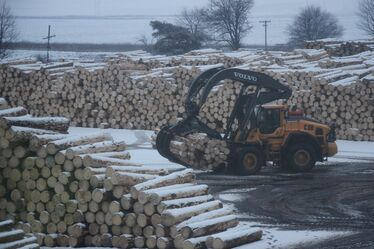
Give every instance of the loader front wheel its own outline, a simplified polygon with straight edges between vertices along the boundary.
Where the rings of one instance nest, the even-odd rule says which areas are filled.
[[[263,162],[261,154],[259,150],[255,148],[244,148],[239,151],[238,156],[239,160],[236,162],[238,162],[236,166],[237,168],[237,173],[244,175],[252,175],[258,173],[261,169]]]
[[[311,170],[315,165],[316,161],[315,156],[315,151],[314,149],[311,145],[307,144],[303,144],[299,143],[301,144],[296,144],[290,147],[287,154],[288,163],[294,171],[302,172],[306,172]]]

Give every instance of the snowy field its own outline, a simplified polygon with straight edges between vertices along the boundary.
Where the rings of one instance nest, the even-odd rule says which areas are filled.
[[[56,36],[52,42],[73,43],[136,43],[143,34],[151,40],[152,31],[149,22],[155,20],[173,22],[184,7],[198,7],[206,5],[209,0],[193,0],[189,1],[177,0],[173,1],[163,0],[153,1],[141,0],[137,1],[125,0],[66,0],[62,1],[56,0],[14,0],[8,1],[17,19],[17,26],[19,30],[19,41],[43,42],[42,38],[46,36],[48,25],[52,25],[52,31]],[[357,1],[351,0],[257,0],[251,14],[250,20],[253,26],[253,30],[244,40],[244,44],[264,44],[264,30],[259,21],[264,20],[272,20],[269,29],[269,44],[285,43],[287,39],[286,29],[300,9],[308,5],[315,4],[335,14],[345,29],[344,39],[351,39],[366,38],[357,27]]]
[[[237,249],[279,249],[300,248],[304,245],[311,245],[323,241],[353,234],[353,232],[347,231],[294,230],[290,230],[280,227],[268,226],[264,224],[245,222],[247,224],[254,227],[259,226],[264,232],[262,240],[245,246],[237,247]],[[156,150],[152,149],[151,140],[152,131],[112,129],[106,129],[105,131],[111,134],[116,141],[125,141],[129,146],[129,150],[132,156],[132,160],[149,165],[163,165],[167,168],[183,168],[183,167],[170,162],[158,154]],[[368,160],[374,160],[374,142],[365,142],[343,141],[337,141],[339,152],[336,156],[330,159],[331,162],[337,162],[341,161],[346,162],[356,162]],[[255,187],[251,189],[235,189],[237,195],[233,191],[220,193],[218,198],[235,208],[235,202],[239,201],[242,197],[241,193],[255,190]],[[85,133],[89,133],[98,130],[91,128],[77,128],[73,127],[68,131],[72,134],[77,134],[81,135]],[[239,217],[244,219],[248,218],[248,214],[239,214]]]
[[[52,61],[90,61],[101,62],[105,58],[122,54],[126,55],[126,52],[120,52],[122,53],[114,52],[79,52],[59,51],[55,51],[51,50],[49,59]],[[29,58],[38,58],[39,56],[46,57],[46,51],[36,50],[9,50],[9,56],[4,60],[23,60]],[[130,53],[134,51],[130,51]]]
[[[161,164],[165,164],[165,166],[171,166],[175,164],[160,156],[156,150],[152,149],[151,142],[151,137],[154,132],[153,131],[137,130],[115,129],[105,129],[104,131],[111,134],[115,141],[124,141],[128,144],[131,151],[132,158],[136,161],[143,163]],[[337,140],[338,154],[328,160],[333,162],[343,160],[346,162],[348,160],[352,161],[359,160],[365,161],[367,159],[374,160],[374,142],[359,142],[355,141]],[[99,129],[93,128],[83,128],[72,127],[68,130],[72,134],[81,135],[85,133],[91,133]]]

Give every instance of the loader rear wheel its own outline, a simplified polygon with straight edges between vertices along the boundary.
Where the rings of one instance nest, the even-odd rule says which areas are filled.
[[[292,169],[296,171],[305,172],[310,171],[315,165],[316,160],[315,157],[315,152],[314,147],[308,144],[303,144],[299,143],[301,144],[296,144],[291,146],[289,149],[287,154],[288,164],[291,168]]]
[[[259,150],[255,148],[244,148],[239,151],[238,156],[239,160],[236,162],[238,162],[236,166],[237,170],[237,173],[247,175],[252,175],[258,173],[261,169],[263,162],[261,154]]]

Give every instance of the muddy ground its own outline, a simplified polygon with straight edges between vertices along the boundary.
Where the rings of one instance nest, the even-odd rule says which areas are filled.
[[[323,249],[340,248],[344,249],[353,248],[374,248],[374,160],[365,158],[354,160],[346,158],[341,158],[336,162],[326,162],[315,167],[311,173],[288,173],[272,166],[266,166],[258,176],[235,176],[219,175],[211,173],[200,174],[198,178],[200,182],[209,184],[211,191],[217,198],[228,196],[239,212],[246,214],[244,220],[266,224],[265,229],[272,226],[289,230],[318,230],[353,231],[355,234],[310,245],[304,245],[296,247],[305,249],[318,248]]]

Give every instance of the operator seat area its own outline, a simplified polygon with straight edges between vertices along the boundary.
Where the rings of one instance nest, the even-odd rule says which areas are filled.
[[[257,111],[256,109],[257,121],[258,121],[257,125],[259,129],[262,134],[271,134],[275,132],[280,126],[280,110],[278,109],[268,109],[261,107],[256,107]]]

